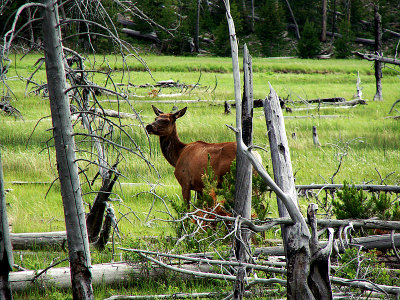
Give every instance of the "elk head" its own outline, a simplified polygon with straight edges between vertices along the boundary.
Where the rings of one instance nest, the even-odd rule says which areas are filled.
[[[154,122],[147,125],[146,130],[149,134],[153,134],[159,136],[169,136],[174,132],[176,128],[175,121],[186,113],[187,107],[184,108],[174,113],[165,113],[160,110],[152,105],[153,110],[157,117],[156,117]]]

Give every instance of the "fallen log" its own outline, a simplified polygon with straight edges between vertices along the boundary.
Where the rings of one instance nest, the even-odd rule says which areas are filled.
[[[392,240],[390,234],[386,234],[382,235],[376,235],[365,237],[355,238],[354,237],[350,243],[352,245],[362,246],[365,249],[371,249],[386,250],[392,248]],[[276,246],[274,247],[264,247],[256,248],[254,252],[254,256],[264,255],[279,256],[285,256],[284,250],[282,246]],[[400,234],[394,234],[394,245],[399,248],[400,245]],[[327,244],[327,240],[319,242],[319,246],[323,248]],[[344,250],[340,244],[338,249],[343,252]]]
[[[358,52],[354,52],[356,55],[364,59],[371,61],[378,61],[391,64],[398,65],[400,66],[400,60],[392,59],[393,58],[388,58],[378,55],[374,54],[362,53]]]
[[[122,32],[130,36],[135,38],[139,38],[148,40],[152,41],[156,43],[160,43],[160,39],[158,37],[156,33],[142,33],[139,31],[131,29],[125,28],[124,29],[123,27]]]
[[[138,118],[137,115],[119,111],[117,111],[109,109],[102,109],[96,108],[95,110],[95,114],[96,113],[103,116],[119,118],[125,119],[124,118],[136,119]]]
[[[145,278],[156,278],[165,275],[165,270],[164,268],[154,264],[149,268],[147,264],[132,264],[125,262],[119,262],[115,263],[110,263],[91,265],[92,281],[93,285],[107,284],[122,284]],[[11,272],[9,278],[12,291],[21,291],[33,287],[39,287],[45,289],[49,287],[64,288],[71,288],[71,282],[70,267],[63,267],[59,268],[52,268],[42,273],[42,270],[34,270],[15,272]],[[179,267],[189,272],[198,272],[207,273],[215,271],[212,267],[205,265],[200,266],[191,264],[183,264]],[[188,274],[181,274],[180,279],[189,279],[194,277]]]
[[[36,248],[45,247],[61,247],[66,244],[67,239],[65,231],[58,231],[56,232],[49,232],[27,233],[10,233],[11,242],[14,250],[19,250]]]
[[[332,98],[327,98],[315,99],[305,100],[306,103],[341,103],[346,102],[346,99],[342,97],[334,97]]]
[[[375,40],[371,39],[361,38],[356,37],[354,41],[357,43],[365,44],[369,45],[373,45],[375,44]],[[326,32],[327,36],[334,36],[336,38],[340,38],[343,36],[340,34],[335,32],[334,34],[331,32],[328,31]]]
[[[353,186],[358,190],[366,190],[370,192],[380,192],[378,191],[387,192],[400,193],[400,186],[394,185],[379,185],[359,184],[351,185],[352,186]],[[313,184],[309,185],[296,185],[296,189],[299,190],[336,190],[343,189],[344,185],[345,184]]]

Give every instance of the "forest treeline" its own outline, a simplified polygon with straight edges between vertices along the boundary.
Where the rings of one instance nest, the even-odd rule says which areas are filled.
[[[321,55],[332,55],[339,58],[350,57],[354,51],[374,51],[374,6],[378,7],[379,13],[382,17],[384,55],[396,55],[400,33],[400,2],[396,0],[271,0],[230,0],[231,10],[240,44],[247,43],[255,55],[264,56],[298,56],[306,58]],[[109,40],[100,34],[105,29],[95,24],[114,24],[114,29],[119,36],[139,48],[166,54],[181,55],[197,53],[221,56],[230,56],[230,48],[228,37],[228,30],[223,0],[152,0],[130,1],[105,0],[100,2],[106,9],[108,16],[100,12],[98,6],[91,7],[91,1],[87,1],[86,17],[95,23],[67,22],[73,13],[74,5],[73,1],[65,1],[60,7],[60,17],[66,19],[62,29],[68,38],[63,42],[65,46],[78,45],[84,50],[93,50],[104,53],[111,53]],[[0,14],[0,22],[3,35],[10,29],[13,17],[19,7],[26,2],[22,0],[7,1]],[[37,47],[41,45],[40,29],[27,23],[23,34],[19,35],[19,45]],[[19,20],[20,25],[38,17],[38,12],[28,10]]]

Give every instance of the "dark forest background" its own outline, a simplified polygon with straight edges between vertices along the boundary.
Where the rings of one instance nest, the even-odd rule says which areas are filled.
[[[232,0],[230,4],[240,44],[247,43],[252,50],[253,55],[269,57],[274,56],[298,56],[306,58],[322,55],[344,58],[352,56],[354,51],[373,51],[374,31],[374,7],[377,6],[382,19],[384,55],[392,56],[397,54],[397,45],[400,38],[400,1],[396,0],[295,0]],[[100,3],[105,7],[110,19],[94,7],[88,11],[87,19],[113,22],[120,36],[141,50],[174,55],[203,55],[230,56],[230,50],[224,4],[222,0],[143,0],[136,2],[121,2],[113,0],[105,0]],[[93,32],[101,33],[101,29],[89,28],[96,25],[76,25],[69,23],[62,28],[71,37],[63,42],[65,46],[78,45],[84,50],[94,50],[101,54],[113,52],[107,39]],[[0,20],[2,35],[9,29],[17,8],[27,2],[22,0],[8,1],[1,11]],[[39,25],[35,25],[20,35],[18,46],[31,47],[40,46],[41,41]],[[61,5],[61,16],[71,16],[71,10],[75,8],[73,1]],[[23,24],[31,17],[27,13],[20,18],[19,23]]]

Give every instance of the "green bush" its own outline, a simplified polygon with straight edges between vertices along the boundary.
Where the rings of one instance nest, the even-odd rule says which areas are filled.
[[[263,54],[267,56],[278,56],[283,53],[282,48],[284,44],[283,34],[286,28],[286,21],[284,17],[284,11],[280,1],[272,0],[264,0],[264,3],[261,8],[260,13],[263,17],[259,22],[258,20],[255,27],[256,35],[260,40]]]
[[[368,196],[363,190],[357,190],[354,185],[350,187],[347,182],[344,182],[343,190],[336,193],[339,200],[333,200],[333,211],[337,219],[366,219],[374,217],[383,220],[400,220],[400,205],[398,201],[392,203],[391,197],[386,193],[373,193],[369,199]]]
[[[334,43],[334,54],[336,58],[347,58],[351,56],[352,56],[352,48],[353,42],[355,38],[353,33],[351,29],[351,25],[348,21],[344,21],[340,23],[339,28],[339,32],[340,32],[342,36],[336,39]]]
[[[333,200],[333,211],[337,219],[367,219],[371,217],[372,210],[372,204],[367,198],[362,189],[358,191],[354,185],[350,187],[347,182],[344,182],[344,186],[342,190],[337,192],[337,196],[340,200]]]
[[[317,31],[314,25],[314,23],[310,22],[307,20],[302,31],[300,40],[299,41],[297,47],[297,52],[300,58],[314,58],[320,53],[321,47]]]

